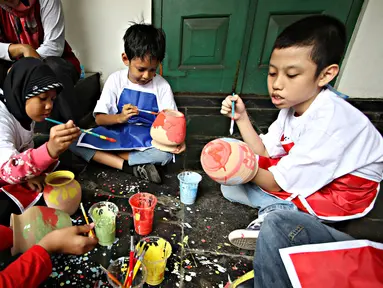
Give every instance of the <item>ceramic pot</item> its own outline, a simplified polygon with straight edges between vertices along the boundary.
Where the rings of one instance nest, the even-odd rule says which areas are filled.
[[[53,208],[61,210],[69,214],[69,215],[73,215],[77,210],[81,201],[82,192],[80,184],[74,179],[75,177],[73,173],[69,171],[57,171],[48,175],[45,180],[46,185],[43,192],[45,203],[46,201],[47,206]]]
[[[186,135],[186,122],[184,114],[178,111],[174,110],[162,110],[157,116],[151,127],[150,134],[152,138],[152,145],[158,149],[163,151],[170,152],[174,152],[177,148],[177,146],[183,143],[185,139]]]
[[[11,250],[12,255],[25,252],[34,245],[38,243],[45,235],[54,230],[72,226],[72,222],[70,216],[64,212],[53,208],[38,206],[28,208],[22,215],[11,214],[11,221],[10,225],[13,231],[13,246]]]
[[[247,144],[236,139],[228,138],[219,138],[221,139],[216,139],[206,144],[201,153],[201,163],[204,170],[208,176],[218,183],[225,185],[237,185],[246,183],[254,178],[258,170],[258,162],[254,153]]]

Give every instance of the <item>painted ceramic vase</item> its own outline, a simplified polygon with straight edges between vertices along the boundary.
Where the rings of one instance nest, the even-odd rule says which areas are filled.
[[[174,152],[177,148],[177,146],[183,143],[185,139],[186,135],[186,122],[184,114],[178,111],[174,110],[162,110],[157,116],[151,127],[150,134],[152,138],[152,145],[158,149],[163,151],[170,152]]]
[[[46,201],[47,206],[53,208],[61,210],[69,214],[69,215],[73,215],[77,210],[81,201],[82,192],[80,184],[74,179],[75,177],[73,173],[69,171],[57,171],[48,175],[45,179],[46,185],[43,192],[45,203]]]
[[[11,251],[12,255],[25,252],[34,245],[38,243],[45,235],[54,230],[72,226],[72,222],[70,216],[66,213],[60,210],[47,207],[35,206],[28,209],[21,215],[11,214],[11,221],[10,225],[13,231],[13,239],[14,243]]]
[[[201,153],[201,163],[204,170],[208,176],[218,183],[225,185],[237,185],[246,183],[252,180],[257,173],[258,167],[256,156],[247,144],[236,139],[228,138],[219,138],[221,139],[216,139],[206,144]]]

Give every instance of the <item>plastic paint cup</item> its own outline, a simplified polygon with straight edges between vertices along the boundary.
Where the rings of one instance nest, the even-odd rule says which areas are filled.
[[[94,204],[90,208],[88,212],[92,220],[95,224],[95,229],[96,235],[99,240],[99,244],[102,246],[108,246],[112,245],[115,241],[116,219],[118,212],[118,208],[115,204],[110,202],[103,201]]]
[[[153,236],[149,236],[142,239],[136,246],[136,250],[138,251],[138,255],[140,255],[146,245],[150,245],[144,256],[143,262],[146,267],[147,271],[147,276],[146,283],[153,286],[158,285],[164,280],[165,272],[167,261],[170,256],[172,252],[172,248],[170,243],[166,240],[160,237]]]
[[[187,205],[195,204],[194,203],[195,201],[197,196],[198,186],[199,182],[202,180],[202,176],[198,173],[189,171],[186,171],[181,173],[177,176],[179,180],[180,186],[180,196],[181,202]]]
[[[121,257],[117,259],[111,262],[111,263],[107,269],[116,279],[120,281],[120,283],[124,284],[125,279],[127,271],[129,267],[129,257]],[[132,284],[132,288],[138,288],[143,287],[147,277],[147,270],[144,264],[142,262],[140,268],[138,271],[134,279]],[[107,278],[110,285],[115,288],[119,288],[116,283],[115,284],[109,276]]]
[[[143,193],[139,192],[129,198],[129,203],[132,209],[133,213],[134,225],[136,233],[140,235],[147,235],[151,233],[153,224],[154,212],[155,207],[157,203],[157,197],[149,193]]]

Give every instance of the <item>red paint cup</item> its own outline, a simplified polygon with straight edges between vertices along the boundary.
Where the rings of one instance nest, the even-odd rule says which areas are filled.
[[[132,209],[135,229],[136,233],[140,235],[147,235],[151,233],[153,224],[154,212],[155,207],[157,203],[157,198],[153,194],[147,193],[137,193],[129,198],[129,203]]]

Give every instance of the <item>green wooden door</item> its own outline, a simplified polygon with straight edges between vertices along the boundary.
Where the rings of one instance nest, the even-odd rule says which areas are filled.
[[[346,24],[349,39],[364,0],[195,0],[153,0],[154,14],[154,24],[164,29],[167,36],[167,53],[164,63],[163,75],[169,82],[175,92],[218,93],[230,93],[234,91],[244,94],[267,95],[267,67],[273,44],[277,36],[286,26],[306,16],[323,13],[337,17]]]
[[[246,26],[246,21],[248,12],[249,0],[163,0],[162,5],[162,28],[166,31],[167,43],[167,55],[164,61],[163,74],[171,85],[174,91],[207,92],[224,92],[231,91],[237,68],[237,63],[241,55]]]

